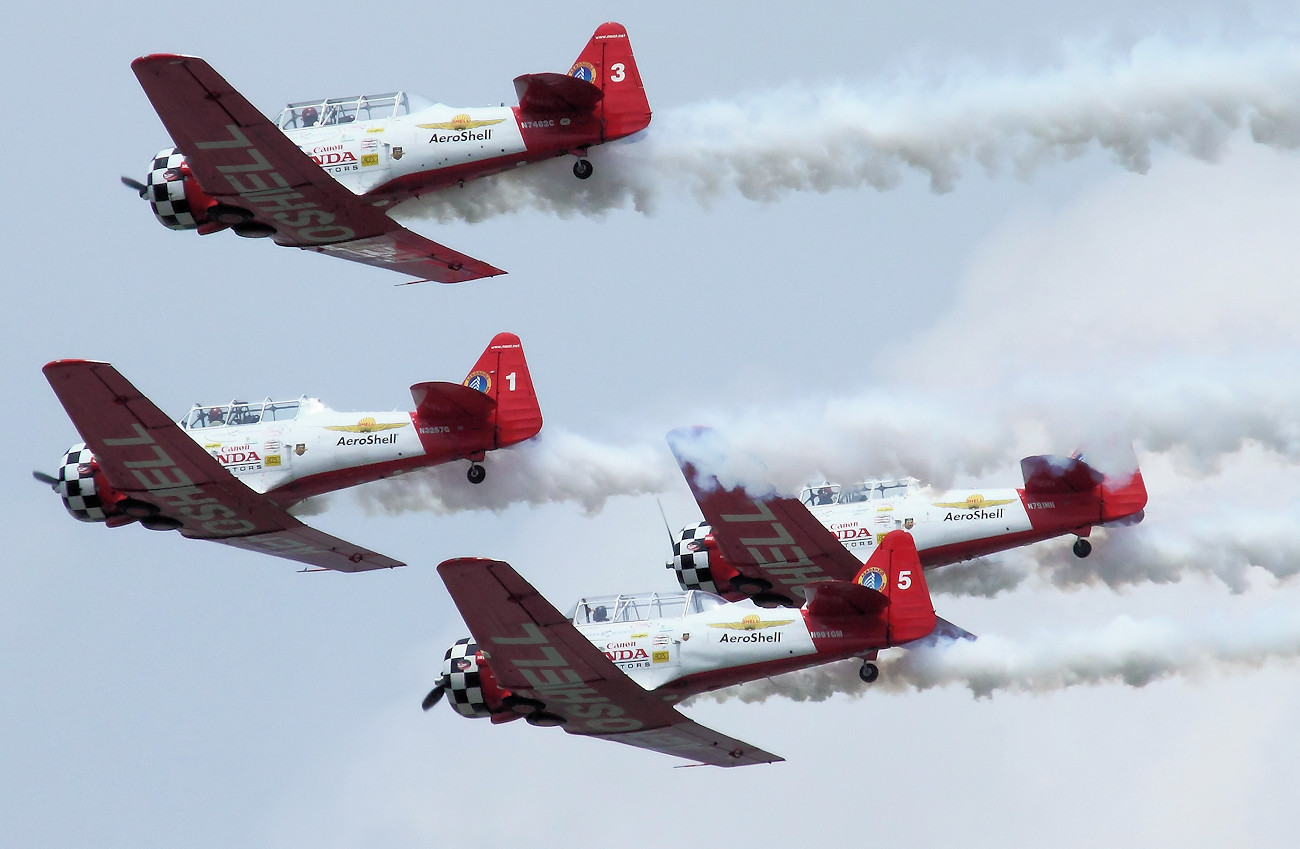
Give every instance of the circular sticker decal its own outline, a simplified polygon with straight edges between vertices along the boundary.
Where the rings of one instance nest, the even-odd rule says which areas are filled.
[[[464,380],[464,385],[484,393],[489,393],[492,384],[490,373],[483,371],[474,371]]]
[[[589,82],[593,82],[594,78],[594,67],[591,63],[585,62],[579,62],[572,67],[569,73],[570,76]]]
[[[860,572],[857,578],[857,583],[868,588],[879,591],[883,591],[887,580],[885,572],[881,569],[877,567],[868,567]]]

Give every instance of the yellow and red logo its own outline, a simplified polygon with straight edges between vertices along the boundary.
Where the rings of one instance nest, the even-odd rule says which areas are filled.
[[[503,122],[503,118],[484,120],[474,120],[468,113],[462,113],[453,117],[450,121],[418,124],[417,127],[425,129],[454,130],[461,130],[476,129],[481,127],[494,125]]]

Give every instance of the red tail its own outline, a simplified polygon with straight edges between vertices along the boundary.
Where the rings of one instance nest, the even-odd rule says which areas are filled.
[[[589,81],[602,91],[604,95],[595,112],[602,122],[602,142],[624,137],[643,129],[650,123],[651,113],[626,31],[620,23],[608,22],[598,28],[569,71],[569,76]]]
[[[910,534],[902,530],[895,530],[885,535],[878,547],[855,578],[855,583],[874,589],[885,595],[889,603],[885,611],[888,645],[897,645],[926,637],[934,631],[937,620],[915,544]]]
[[[542,417],[519,337],[510,333],[499,333],[493,339],[464,381],[464,385],[482,392],[497,402],[490,419],[496,435],[496,447],[502,447],[523,441],[537,434],[542,426]]]

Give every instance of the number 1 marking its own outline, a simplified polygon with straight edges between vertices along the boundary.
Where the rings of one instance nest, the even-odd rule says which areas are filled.
[[[508,384],[508,390],[513,392],[516,388],[516,372],[512,372],[506,375],[506,380]]]

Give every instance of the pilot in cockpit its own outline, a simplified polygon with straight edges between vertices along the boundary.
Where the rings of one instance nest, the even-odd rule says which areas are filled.
[[[301,119],[303,127],[311,127],[316,125],[319,115],[317,109],[313,106],[308,106],[301,111]]]

